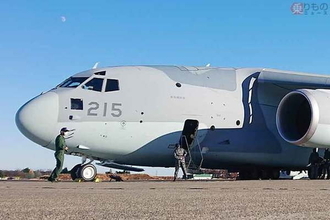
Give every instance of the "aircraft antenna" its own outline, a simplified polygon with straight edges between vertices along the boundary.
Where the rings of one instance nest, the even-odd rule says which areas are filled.
[[[92,69],[95,69],[99,66],[97,65],[101,62],[96,62],[93,67]]]

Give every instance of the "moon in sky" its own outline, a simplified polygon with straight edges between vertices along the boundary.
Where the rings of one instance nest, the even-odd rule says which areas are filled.
[[[66,22],[66,17],[65,16],[61,16],[61,20],[62,22]]]

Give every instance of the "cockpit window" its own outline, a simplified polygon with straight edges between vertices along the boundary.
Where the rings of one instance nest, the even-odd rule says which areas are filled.
[[[103,79],[99,78],[94,78],[88,82],[84,85],[83,86],[84,90],[85,89],[101,92],[103,83]]]
[[[106,87],[105,92],[115,91],[119,90],[119,81],[115,79],[107,79],[107,83]]]
[[[99,72],[95,72],[94,75],[103,75],[103,77],[106,73],[106,71],[101,71]]]
[[[87,77],[71,77],[69,78],[59,85],[57,87],[74,88],[78,87],[81,84],[86,80],[89,78]]]

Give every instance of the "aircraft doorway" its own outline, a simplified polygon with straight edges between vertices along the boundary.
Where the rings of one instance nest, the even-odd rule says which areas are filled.
[[[189,119],[187,119],[184,124],[184,127],[181,136],[180,140],[180,144],[183,148],[187,150],[188,153],[187,158],[188,156],[188,161],[187,165],[188,173],[199,173],[203,162],[203,157],[200,144],[199,143],[197,135],[198,131],[199,123],[197,120]]]
[[[199,123],[197,120],[187,119],[184,124],[184,127],[181,135],[180,144],[184,149],[189,150],[192,146],[194,142],[195,138],[197,134]]]

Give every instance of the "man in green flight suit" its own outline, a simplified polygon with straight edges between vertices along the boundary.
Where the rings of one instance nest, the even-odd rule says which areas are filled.
[[[68,149],[65,142],[65,137],[64,139],[65,132],[66,132],[70,131],[65,127],[60,130],[60,134],[56,137],[55,143],[56,149],[54,156],[55,155],[56,162],[56,166],[55,168],[48,179],[48,181],[54,182],[58,180],[57,179],[62,170],[63,165],[64,161],[64,151],[67,151]]]

